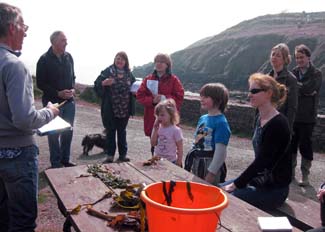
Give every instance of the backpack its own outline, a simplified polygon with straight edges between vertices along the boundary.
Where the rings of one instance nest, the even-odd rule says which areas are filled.
[[[193,148],[188,152],[186,156],[184,169],[203,179],[204,179],[208,171],[209,170],[207,170],[213,158],[214,152],[215,151],[206,151],[195,148]],[[220,169],[220,178],[219,183],[221,183],[225,182],[227,171],[226,165],[224,162]]]

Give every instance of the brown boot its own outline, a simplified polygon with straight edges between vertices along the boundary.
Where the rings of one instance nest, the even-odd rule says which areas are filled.
[[[302,175],[302,179],[299,181],[298,185],[304,187],[302,186],[307,186],[311,183],[309,183],[309,179],[308,175]]]
[[[310,169],[312,165],[312,161],[304,158],[302,156],[301,165],[302,179],[300,180],[298,184],[301,186],[305,186],[309,185],[309,178],[308,178],[310,173]]]

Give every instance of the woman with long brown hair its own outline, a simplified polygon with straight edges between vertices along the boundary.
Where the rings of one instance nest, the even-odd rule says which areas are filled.
[[[113,162],[116,149],[116,132],[117,134],[117,142],[119,155],[118,162],[126,162],[130,160],[127,156],[127,149],[128,151],[126,136],[126,128],[128,123],[129,117],[135,113],[135,100],[134,96],[130,91],[132,83],[135,82],[135,78],[130,70],[128,57],[126,53],[122,51],[117,53],[114,59],[114,63],[104,70],[101,73],[94,83],[94,89],[98,96],[102,99],[101,106],[101,111],[102,121],[107,133],[107,158],[103,163],[109,163]]]

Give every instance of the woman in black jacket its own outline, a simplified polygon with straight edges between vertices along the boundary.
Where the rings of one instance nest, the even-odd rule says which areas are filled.
[[[257,73],[250,76],[249,81],[249,92],[250,104],[254,107],[258,109],[258,113],[253,137],[252,141],[255,154],[255,159],[246,169],[242,174],[231,183],[224,186],[224,188],[227,192],[231,192],[237,197],[257,207],[264,209],[271,209],[279,206],[284,202],[288,195],[289,191],[289,185],[291,181],[291,155],[287,151],[290,139],[290,131],[287,119],[276,109],[286,100],[286,87],[276,82],[272,77],[261,73]],[[263,173],[271,173],[272,179],[264,183],[257,184],[256,177]]]
[[[275,80],[281,84],[285,85],[287,89],[287,98],[286,100],[279,109],[282,114],[287,117],[291,133],[293,126],[297,109],[298,93],[297,82],[296,77],[286,68],[291,62],[291,58],[289,49],[287,45],[283,43],[275,45],[271,50],[270,59],[271,66],[272,64],[272,69],[269,73],[270,76],[274,77]]]
[[[101,111],[102,121],[107,133],[107,154],[108,156],[104,163],[109,163],[113,162],[116,149],[116,131],[117,133],[117,139],[119,156],[118,161],[121,162],[128,162],[130,159],[126,157],[128,148],[126,138],[126,129],[130,115],[134,115],[135,109],[135,98],[130,89],[133,82],[135,82],[135,78],[130,70],[128,58],[126,52],[118,52],[114,59],[114,64],[106,68],[95,81],[94,86],[94,90],[101,99]]]

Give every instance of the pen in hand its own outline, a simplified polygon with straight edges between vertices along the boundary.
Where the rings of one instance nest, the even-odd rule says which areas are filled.
[[[61,104],[57,103],[53,104],[53,106],[59,109],[61,107],[68,101],[66,100],[60,103]]]
[[[53,104],[50,102],[49,101],[46,108],[50,109],[52,112],[55,118],[58,114],[59,116],[60,111],[59,109],[59,105],[58,103],[54,104]]]

